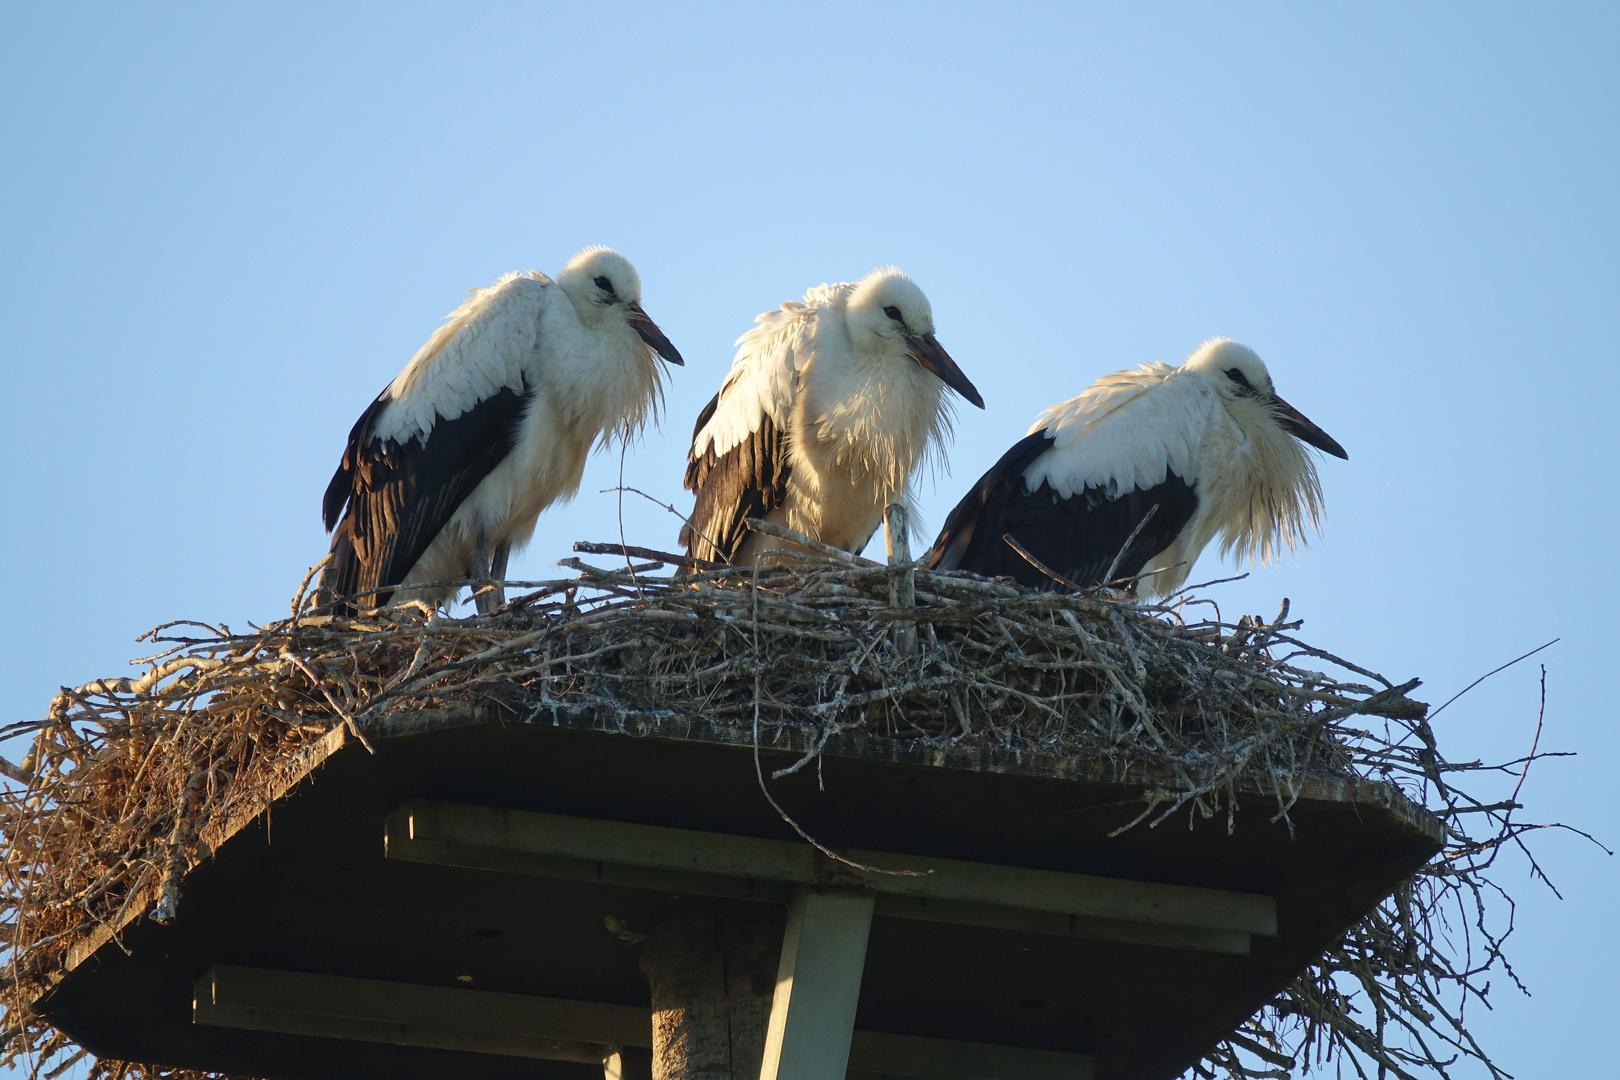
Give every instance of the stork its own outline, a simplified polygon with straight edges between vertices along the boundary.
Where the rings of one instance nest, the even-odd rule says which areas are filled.
[[[528,542],[543,508],[576,492],[592,444],[633,436],[660,401],[662,371],[654,356],[681,366],[681,356],[642,308],[640,278],[626,258],[605,247],[587,247],[572,258],[555,280],[533,271],[507,274],[457,307],[356,422],[323,501],[323,519],[332,536],[332,559],[323,584],[341,597],[378,589],[358,603],[376,608],[391,602],[395,586],[504,579],[509,551]],[[453,599],[458,587],[442,584],[403,591],[409,597],[435,604]],[[498,585],[477,594],[480,613],[505,602]]]
[[[930,555],[931,568],[1010,576],[1029,586],[1052,588],[1055,582],[1003,539],[1009,536],[1065,583],[1084,587],[1135,577],[1137,596],[1168,595],[1180,587],[1203,548],[1219,533],[1222,553],[1267,563],[1303,541],[1306,524],[1319,528],[1322,500],[1316,466],[1301,442],[1343,459],[1348,457],[1341,445],[1277,395],[1266,366],[1253,351],[1229,338],[1206,341],[1178,367],[1153,363],[1102,377],[1077,397],[1049,407],[950,513]]]
[[[876,529],[888,504],[905,497],[914,467],[950,430],[950,405],[942,396],[947,386],[982,409],[982,397],[937,340],[931,307],[922,290],[899,269],[883,266],[855,283],[822,284],[807,291],[802,302],[789,302],[756,318],[757,326],[741,336],[731,370],[722,387],[696,419],[684,485],[696,494],[695,508],[679,539],[694,557],[742,564],[766,548],[792,546],[747,530],[745,519],[759,517],[850,552],[860,552]]]

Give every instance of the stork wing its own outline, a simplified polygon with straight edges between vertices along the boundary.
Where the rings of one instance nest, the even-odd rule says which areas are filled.
[[[373,435],[402,443],[411,437],[426,441],[439,418],[451,420],[505,388],[521,395],[525,391],[524,368],[537,344],[540,319],[554,285],[543,275],[532,272],[506,274],[490,287],[471,290],[470,298],[447,316],[445,322],[416,353],[383,394],[393,402],[376,420]]]
[[[400,584],[466,498],[514,446],[526,396],[505,388],[452,419],[439,418],[426,442],[372,438],[359,445],[352,439],[333,486],[349,472],[348,510],[333,535],[337,592],[343,595]],[[364,607],[385,605],[391,595],[385,592],[363,602]],[[363,425],[374,410],[385,413],[387,401],[380,397],[356,427]],[[329,487],[328,503],[335,497]]]
[[[509,275],[490,288],[478,290],[449,319],[357,421],[323,501],[323,517],[333,536],[336,589],[344,595],[399,584],[467,497],[511,450],[528,392],[522,366],[535,347],[546,282],[537,276]],[[371,604],[385,604],[388,596],[381,593]]]
[[[731,561],[748,535],[743,523],[749,517],[763,517],[784,502],[790,470],[787,436],[800,374],[813,353],[818,312],[847,293],[849,286],[823,286],[806,295],[807,303],[790,302],[755,319],[758,325],[738,339],[733,367],[721,389],[700,414],[695,425],[684,485],[697,496],[693,512],[678,541],[695,557],[719,561]]]
[[[1080,586],[1098,584],[1118,557],[1115,578],[1134,576],[1174,541],[1198,508],[1194,457],[1212,401],[1198,380],[1171,377],[1174,370],[1162,364],[1106,377],[1078,397],[1047,409],[1029,434],[1005,454],[951,512],[932,551],[930,565],[938,570],[964,569],[988,576],[1010,576],[1032,587],[1053,587],[1053,580],[1022,557],[1003,538],[1010,535],[1049,569]]]

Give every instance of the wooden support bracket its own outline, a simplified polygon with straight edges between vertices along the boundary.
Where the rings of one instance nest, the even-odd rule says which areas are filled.
[[[801,886],[795,890],[789,911],[766,1036],[760,1080],[843,1080],[847,1070],[874,902],[871,892],[828,892]]]
[[[1248,954],[1250,935],[1276,936],[1276,900],[1270,896],[929,857],[853,850],[847,854],[856,861],[893,870],[914,870],[919,876],[865,873],[828,860],[808,844],[458,804],[412,801],[397,808],[385,821],[385,851],[389,859],[513,872],[697,895],[787,903],[794,885],[877,892],[877,915],[1111,940],[1240,955]]]

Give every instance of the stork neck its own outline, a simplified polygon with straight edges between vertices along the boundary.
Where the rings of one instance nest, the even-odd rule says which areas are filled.
[[[1224,402],[1226,423],[1210,425],[1201,448],[1199,487],[1202,502],[1200,530],[1203,541],[1221,533],[1221,551],[1234,553],[1237,558],[1269,563],[1304,540],[1305,524],[1317,525],[1320,517],[1321,491],[1314,463],[1299,442],[1276,424],[1268,409],[1257,401]]]
[[[622,318],[615,318],[613,311],[600,311],[592,323],[575,323],[575,330],[549,360],[546,376],[552,390],[553,404],[569,422],[584,430],[606,435],[616,428],[629,435],[640,427],[660,390],[658,363],[648,348]]]

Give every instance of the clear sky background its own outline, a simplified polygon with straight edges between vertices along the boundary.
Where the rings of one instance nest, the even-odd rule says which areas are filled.
[[[896,262],[929,293],[942,341],[984,394],[989,410],[962,409],[948,475],[921,485],[926,532],[1042,408],[1120,366],[1181,357],[1209,335],[1236,336],[1267,359],[1280,392],[1345,445],[1351,460],[1322,462],[1328,530],[1301,558],[1217,591],[1225,610],[1273,613],[1286,594],[1315,641],[1441,701],[1494,666],[1556,636],[1560,644],[1476,689],[1437,721],[1451,758],[1513,758],[1529,746],[1544,659],[1549,693],[1543,748],[1580,754],[1538,765],[1522,792],[1533,818],[1570,821],[1615,845],[1615,575],[1620,8],[1605,4],[807,6],[670,9],[623,4],[373,5],[5,5],[0,40],[0,301],[4,306],[0,543],[14,603],[0,626],[0,721],[39,717],[57,686],[124,672],[139,631],[176,617],[244,624],[274,618],[325,545],[318,504],[351,422],[469,288],[521,267],[554,272],[583,244],[615,245],[640,269],[646,308],[688,360],[671,381],[664,424],[629,451],[625,480],[679,504],[686,437],[754,315],[817,285]],[[1473,1029],[1518,1077],[1613,1075],[1620,958],[1620,859],[1550,831],[1534,838],[1563,902],[1506,857],[1499,877],[1521,899],[1512,953],[1531,998],[1498,977]],[[547,514],[512,576],[551,577],[572,540],[614,538],[617,456],[594,459],[576,502]],[[631,542],[673,546],[677,520],[634,498],[623,509]],[[1192,580],[1224,570],[1211,552]]]

